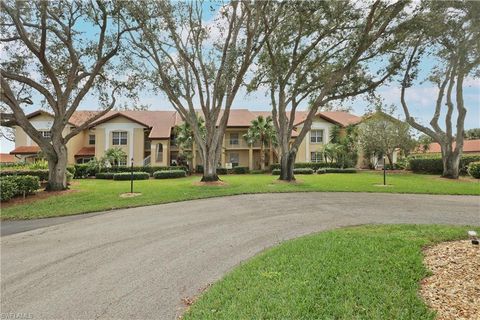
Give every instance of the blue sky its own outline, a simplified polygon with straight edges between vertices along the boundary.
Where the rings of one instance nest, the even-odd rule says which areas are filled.
[[[422,83],[418,82],[413,86],[407,90],[407,101],[410,107],[410,113],[424,124],[428,124],[432,115],[434,106],[438,91],[432,83],[426,82]],[[464,90],[465,104],[467,111],[467,115],[465,125],[465,129],[480,127],[480,79],[467,78],[465,82]],[[247,108],[253,110],[270,110],[270,100],[263,90],[247,94],[245,89],[241,89],[234,102],[233,108]],[[403,120],[404,116],[400,103],[400,91],[398,83],[391,83],[380,86],[377,90],[378,95],[382,97],[385,104],[390,105],[394,104],[397,108],[394,115]],[[140,100],[139,103],[149,105],[151,110],[173,110],[173,108],[163,94],[155,95],[147,91],[139,93]],[[363,115],[369,106],[364,97],[360,96],[353,100],[343,103],[341,107],[347,107],[351,108],[352,112],[357,115]],[[81,104],[80,110],[94,110],[98,109],[98,104],[94,97],[89,96]],[[424,60],[420,66],[422,79],[436,62],[431,59]],[[1,144],[1,152],[9,152],[14,148],[14,144],[6,140],[2,139]],[[204,10],[205,21],[213,19],[214,13],[209,10]],[[34,107],[31,107],[25,110],[29,112],[38,109]],[[439,122],[443,125],[443,119]],[[207,2],[206,6],[211,5]]]

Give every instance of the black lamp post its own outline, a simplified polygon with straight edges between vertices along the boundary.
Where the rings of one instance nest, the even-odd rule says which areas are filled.
[[[383,157],[383,184],[386,185],[386,158],[384,154]]]
[[[133,162],[134,160],[132,156],[131,161],[131,193],[133,194],[133,171],[134,173],[133,168],[134,163]]]

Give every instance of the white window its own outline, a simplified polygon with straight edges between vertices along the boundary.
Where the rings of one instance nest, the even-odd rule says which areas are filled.
[[[310,137],[311,143],[323,143],[323,140],[324,130],[311,130]]]
[[[229,162],[232,163],[233,168],[234,167],[239,165],[239,154],[237,153],[229,153]]]
[[[45,131],[39,131],[43,138],[51,138],[51,131],[43,130]]]
[[[160,143],[156,145],[156,162],[163,162],[163,144]]]
[[[311,152],[311,162],[322,162],[323,156],[322,158],[322,153],[320,152]]]
[[[89,137],[89,145],[95,145],[95,136],[94,134],[90,134]]]
[[[126,166],[127,164],[127,157],[123,157],[123,158],[119,160],[119,166]]]
[[[112,144],[115,145],[127,145],[127,139],[128,133],[126,132],[115,132],[111,133],[113,134]]]
[[[239,143],[239,134],[237,133],[230,133],[230,145],[238,145]]]

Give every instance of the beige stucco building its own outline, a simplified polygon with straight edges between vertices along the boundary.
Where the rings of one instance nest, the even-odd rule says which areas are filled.
[[[176,163],[180,150],[175,142],[174,128],[183,122],[178,113],[174,111],[111,111],[69,141],[67,145],[69,164],[86,162],[95,157],[100,159],[109,148],[116,147],[123,149],[128,156],[123,165],[130,165],[132,160],[134,165],[168,166]],[[230,115],[226,131],[224,135],[220,167],[243,166],[252,169],[257,169],[261,167],[260,158],[260,144],[248,145],[242,136],[247,132],[252,120],[260,115],[268,116],[270,112],[264,111],[252,111],[245,109],[232,109]],[[297,154],[296,162],[317,162],[322,160],[320,151],[323,145],[329,141],[330,133],[333,126],[338,125],[342,127],[359,122],[360,118],[346,112],[322,112],[317,114],[310,130],[301,145]],[[32,161],[39,156],[40,149],[30,137],[19,127],[15,125],[15,148],[11,153],[20,161]],[[53,120],[52,115],[42,111],[37,111],[28,116],[33,126],[43,134],[48,137]],[[96,111],[77,111],[71,118],[65,133],[80,125],[94,115]],[[297,112],[296,116],[297,124],[292,139],[296,139],[296,134],[302,127],[306,112]],[[276,154],[272,148],[266,148],[266,165],[278,162]],[[194,150],[190,165],[195,168],[197,164],[201,164],[198,152]]]

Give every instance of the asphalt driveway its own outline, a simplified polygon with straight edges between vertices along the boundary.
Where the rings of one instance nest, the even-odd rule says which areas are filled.
[[[480,197],[466,196],[440,196],[360,193],[288,193],[284,194],[262,194],[224,197],[113,211],[25,232],[1,237],[1,313],[23,314],[34,319],[173,319],[183,312],[182,298],[197,295],[201,289],[218,279],[237,264],[264,249],[285,240],[311,233],[343,226],[374,223],[400,223],[480,225]]]

